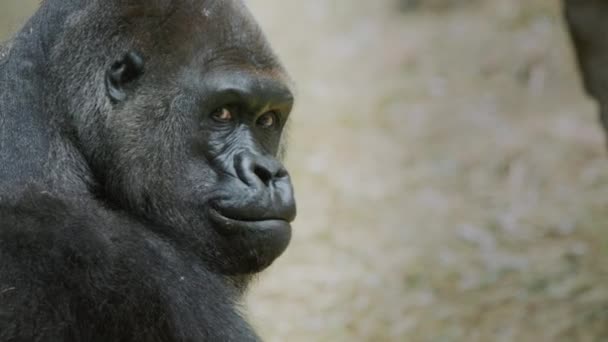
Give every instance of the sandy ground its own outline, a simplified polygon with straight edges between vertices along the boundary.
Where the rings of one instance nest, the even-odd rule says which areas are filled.
[[[248,315],[267,341],[608,341],[608,160],[593,104],[582,93],[556,0],[409,0],[406,13],[397,11],[396,0],[310,0],[306,1],[258,0],[249,2],[297,84],[298,104],[292,123],[288,161],[298,192],[299,214],[291,247],[257,282],[248,296]],[[0,21],[6,27],[15,20],[12,12],[0,10]]]

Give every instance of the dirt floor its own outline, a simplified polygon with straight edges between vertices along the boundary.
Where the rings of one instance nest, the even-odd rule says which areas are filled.
[[[299,202],[299,214],[291,247],[253,286],[246,304],[248,315],[267,341],[485,341],[608,341],[608,160],[594,105],[583,95],[556,0],[400,0],[312,0],[304,1],[258,0],[249,2],[297,84],[298,104],[292,123],[288,164],[295,179]]]

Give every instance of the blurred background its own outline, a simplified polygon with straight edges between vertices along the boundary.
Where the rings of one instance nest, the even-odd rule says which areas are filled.
[[[583,93],[557,0],[314,0],[302,1],[258,0],[248,2],[296,82],[298,103],[291,127],[288,165],[295,179],[299,202],[299,214],[291,247],[254,285],[248,297],[248,314],[266,341],[608,341],[608,159],[594,104]],[[0,33],[7,39],[35,9],[37,0],[3,0],[0,6]]]

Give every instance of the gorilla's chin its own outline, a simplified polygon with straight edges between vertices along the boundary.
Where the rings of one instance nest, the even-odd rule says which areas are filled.
[[[247,271],[244,273],[256,273],[261,271],[266,268],[285,251],[291,240],[292,230],[290,223],[282,219],[275,219],[245,220],[228,216],[216,209],[211,208],[208,212],[210,220],[214,229],[233,246],[239,250],[241,255],[238,259],[243,259],[242,266],[247,265]]]
[[[229,243],[232,252],[237,251],[238,255],[233,257],[249,267],[249,271],[256,273],[267,267],[286,250],[291,238],[291,224],[296,216],[296,206],[292,184],[288,176],[282,176],[282,166],[276,170],[270,167],[272,160],[262,160],[258,162],[270,169],[263,172],[255,171],[263,166],[247,167],[245,171],[251,170],[252,175],[245,174],[238,178],[234,177],[222,183],[223,196],[219,196],[209,201],[206,205],[208,219],[216,233],[220,235],[223,240]],[[266,179],[266,173],[280,175],[273,178]]]

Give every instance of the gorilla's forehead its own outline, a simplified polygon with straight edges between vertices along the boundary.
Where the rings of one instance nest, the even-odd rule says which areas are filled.
[[[128,51],[133,50],[141,53],[145,60],[148,74],[166,80],[185,70],[195,75],[202,75],[217,71],[228,72],[238,70],[257,75],[259,79],[271,79],[287,84],[291,83],[278,59],[272,50],[259,26],[244,3],[238,0],[46,0],[56,4],[56,17],[64,24],[65,31],[59,33],[59,43],[53,48],[58,59],[73,59],[75,64],[80,61],[79,56],[94,56],[96,61],[101,61],[99,66],[105,68],[108,60],[118,58]],[[61,1],[73,1],[81,4],[63,12],[57,10],[66,4]]]
[[[205,68],[237,67],[243,69],[265,70],[278,76],[283,73],[283,69],[258,25],[247,8],[240,0],[173,0],[166,3],[151,24],[157,28],[148,32],[151,47],[155,49],[168,49],[168,53],[184,63]],[[143,17],[150,18],[149,13]]]
[[[242,67],[249,65],[256,68],[273,69],[280,69],[279,63],[257,23],[253,18],[247,8],[239,1],[202,1],[195,6],[196,11],[186,14],[190,19],[185,21],[190,23],[186,29],[192,34],[190,42],[195,56],[199,59],[198,61],[205,64],[226,63],[238,63]]]

